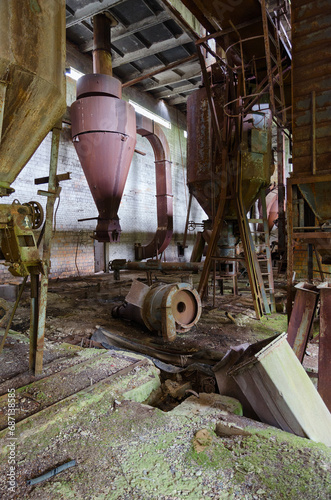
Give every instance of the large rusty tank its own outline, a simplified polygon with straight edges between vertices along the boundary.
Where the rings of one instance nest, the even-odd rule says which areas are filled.
[[[2,21],[0,36],[0,112],[3,104],[3,124],[0,139],[0,194],[5,195],[11,192],[10,186],[47,134],[66,110],[65,89],[65,0],[45,0],[41,1],[15,0],[0,0],[0,17]]]
[[[188,138],[188,153],[187,176],[189,189],[212,221],[217,210],[218,202],[224,176],[225,167],[222,163],[222,155],[216,152],[215,142],[212,135],[211,116],[205,88],[201,88],[189,96],[187,106]],[[271,143],[271,128],[272,120],[271,113],[267,105],[260,105],[260,109],[255,110],[244,118],[241,148],[242,158],[242,189],[244,206],[248,211],[258,196],[261,189],[269,185],[272,172]],[[224,88],[221,84],[214,88],[214,100],[219,122],[223,124],[224,108]],[[225,220],[236,220],[236,214],[234,203],[230,202],[226,205]]]

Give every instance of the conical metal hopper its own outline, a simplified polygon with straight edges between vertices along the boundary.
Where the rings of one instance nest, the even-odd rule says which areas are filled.
[[[10,186],[47,134],[61,117],[66,109],[64,68],[65,70],[65,0],[45,0],[38,2],[0,0],[0,17],[2,21],[0,32],[0,189],[0,195],[11,194]]]
[[[226,166],[222,162],[222,154],[215,155],[215,143],[211,131],[211,116],[205,87],[201,88],[190,95],[187,102],[188,152],[187,178],[189,189],[211,220],[216,212],[222,187],[226,179],[225,170]],[[243,135],[241,147],[242,157],[242,186],[244,207],[248,210],[257,198],[261,189],[269,184],[271,173],[271,111],[267,108],[253,112],[245,117],[243,128]],[[213,89],[215,106],[219,121],[223,124],[224,112],[224,87],[216,84]],[[235,204],[227,203],[224,216],[225,220],[236,220]]]
[[[108,75],[92,74],[80,78],[77,85],[77,101],[71,106],[72,131],[73,141],[91,191],[99,213],[98,222],[95,236],[98,241],[118,241],[121,230],[117,214],[136,144],[136,127],[135,110],[131,105],[121,99],[121,84],[117,79]]]

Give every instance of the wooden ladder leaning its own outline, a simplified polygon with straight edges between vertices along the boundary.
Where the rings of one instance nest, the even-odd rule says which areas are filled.
[[[276,312],[275,301],[275,296],[273,272],[270,239],[270,235],[267,214],[266,200],[265,191],[262,189],[259,197],[262,209],[262,219],[248,219],[249,223],[263,224],[263,231],[257,233],[264,239],[257,245],[265,250],[263,254],[257,254],[255,244],[252,237],[252,243],[254,246],[258,266],[260,271],[259,276],[259,281],[261,285],[265,311],[267,314],[268,306],[271,313]],[[267,301],[267,304],[264,302]]]

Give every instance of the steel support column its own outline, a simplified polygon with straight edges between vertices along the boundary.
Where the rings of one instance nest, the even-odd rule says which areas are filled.
[[[62,125],[58,124],[52,131],[52,141],[47,198],[45,228],[43,247],[43,263],[44,271],[41,277],[41,282],[40,291],[38,295],[38,287],[39,275],[31,276],[31,295],[32,299],[31,306],[30,348],[30,370],[34,370],[34,374],[41,374],[43,365],[43,357],[44,339],[46,319],[47,294],[48,290],[48,278],[50,266],[51,244],[53,229],[53,224],[54,204],[59,191],[56,177],[57,169],[60,136]]]

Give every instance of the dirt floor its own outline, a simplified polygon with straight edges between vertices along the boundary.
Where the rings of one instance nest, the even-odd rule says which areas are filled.
[[[2,498],[55,498],[171,500],[183,498],[196,499],[294,499],[301,497],[312,500],[331,498],[331,455],[326,447],[265,426],[255,421],[235,421],[233,406],[210,403],[211,413],[201,411],[201,393],[218,393],[217,384],[208,367],[216,364],[231,347],[254,343],[287,330],[287,321],[284,308],[286,294],[283,280],[276,281],[276,298],[278,313],[256,320],[252,300],[246,280],[239,280],[239,297],[232,296],[229,283],[223,296],[217,293],[214,305],[211,294],[205,302],[200,322],[187,333],[178,335],[173,343],[164,343],[162,338],[131,322],[112,318],[111,308],[122,303],[134,279],[147,280],[144,273],[121,272],[121,281],[114,281],[112,274],[100,274],[82,278],[50,281],[47,312],[43,377],[34,377],[28,373],[28,346],[30,311],[29,288],[25,291],[11,327],[12,334],[8,338],[0,367],[0,387],[3,395],[12,387],[17,388],[19,407],[17,422],[21,431],[19,441],[19,488],[15,495],[3,494]],[[148,347],[181,354],[185,359],[192,357],[200,367],[207,366],[205,374],[195,370],[173,373],[158,369],[149,361],[146,367],[135,368],[117,388],[104,391],[104,382],[144,359],[133,354],[99,349],[100,345],[90,340],[96,330],[103,330]],[[74,457],[80,465],[38,486],[26,488],[26,479],[34,477]],[[246,434],[220,436],[215,427],[221,418],[231,420],[231,425],[252,429]],[[304,361],[305,368],[316,373],[318,366],[318,343],[311,338]],[[153,278],[159,282],[171,283],[190,280],[193,276],[157,273]],[[6,438],[6,412],[1,413],[6,403],[0,401],[0,425],[2,438]],[[206,429],[200,450],[194,437],[199,429]],[[198,283],[198,275],[193,275],[194,285]],[[39,429],[32,442],[33,429]]]

